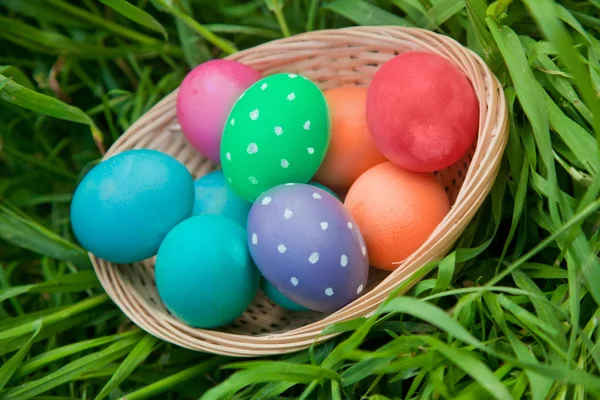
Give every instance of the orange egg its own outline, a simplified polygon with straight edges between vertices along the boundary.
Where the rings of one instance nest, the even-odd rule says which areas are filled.
[[[339,87],[324,92],[329,108],[331,117],[331,141],[325,158],[315,177],[316,180],[336,190],[347,190],[360,175],[373,166],[386,161],[385,157],[379,151],[371,138],[367,125],[365,113],[366,106],[367,88],[359,87]]]
[[[370,169],[358,178],[351,187],[345,200],[345,205],[356,220],[366,241],[371,265],[384,270],[394,270],[400,265],[392,263],[403,261],[423,244],[448,212],[450,207],[446,192],[434,176],[430,174],[404,170],[390,162],[386,162]]]

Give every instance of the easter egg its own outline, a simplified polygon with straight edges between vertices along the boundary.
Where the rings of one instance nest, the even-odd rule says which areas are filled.
[[[221,161],[223,171],[233,189],[243,198],[253,201],[263,192],[277,185],[291,182],[306,183],[313,177],[322,161],[328,146],[330,137],[328,109],[323,95],[319,88],[309,80],[297,74],[275,74],[264,78],[252,85],[235,104],[225,126],[221,147]]]
[[[231,322],[242,314],[253,299],[258,289],[260,275],[254,265],[248,251],[244,229],[238,224],[225,217],[217,215],[201,215],[192,217],[180,223],[166,236],[157,254],[155,270],[156,284],[159,295],[166,307],[176,318],[193,327],[202,328],[215,328]]]
[[[331,189],[324,185],[318,182],[314,181],[310,181],[309,184],[318,188],[322,189],[326,191],[337,199],[339,200],[339,196]]]
[[[316,175],[315,179],[337,190],[347,190],[356,179],[364,172],[371,167],[387,160],[375,145],[368,129],[365,112],[367,93],[367,88],[361,87],[338,87],[324,92],[325,97],[328,104],[331,116],[331,141],[325,158]]]
[[[162,241],[169,231],[181,221],[191,216],[194,203],[194,187],[192,177],[184,165],[171,156],[158,151],[146,149],[124,151],[98,164],[85,175],[75,191],[71,205],[71,224],[76,237],[85,249],[103,259],[116,263],[129,263],[142,261],[155,255]]]
[[[281,307],[288,310],[293,311],[307,311],[308,309],[292,301],[283,295],[278,289],[265,279],[263,278],[260,282],[260,286],[263,291],[268,298],[275,303]]]
[[[217,164],[220,158],[220,144],[225,122],[234,104],[242,93],[255,82],[261,78],[261,74],[252,68],[236,61],[220,59],[208,61],[194,68],[184,79],[178,91],[176,107],[177,115],[182,131],[189,142],[202,154]]]
[[[202,177],[194,182],[195,190],[195,201],[192,215],[212,214],[225,216],[245,228],[246,226],[248,213],[251,207],[251,203],[239,197],[229,186],[222,172],[223,171],[214,171]]]
[[[370,169],[358,178],[349,191],[345,200],[345,205],[360,226],[368,248],[371,265],[384,270],[393,270],[399,266],[396,262],[401,262],[419,248],[427,239],[449,211],[449,200],[443,188],[434,176],[428,173],[415,172],[402,169],[390,162],[386,162]]]
[[[253,260],[263,276],[290,300],[312,310],[321,311],[334,311],[356,299],[365,289],[369,268],[366,248],[357,223],[341,202],[324,190],[305,184],[288,184],[276,186],[264,193],[253,205],[249,213],[247,230],[248,244]]]
[[[366,116],[369,129],[377,146],[388,159],[404,169],[420,172],[430,172],[443,169],[458,161],[470,148],[478,132],[479,116],[478,100],[471,84],[462,72],[441,56],[423,52],[409,52],[396,56],[387,62],[378,70],[369,86],[366,104]]]

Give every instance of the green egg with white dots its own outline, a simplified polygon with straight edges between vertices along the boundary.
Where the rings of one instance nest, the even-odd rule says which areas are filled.
[[[221,145],[221,162],[223,172],[233,190],[243,198],[253,201],[265,191],[280,184],[289,183],[308,183],[316,173],[325,156],[330,140],[330,120],[328,107],[322,91],[309,79],[297,74],[280,73],[268,76],[260,80],[247,89],[234,106],[225,124]]]

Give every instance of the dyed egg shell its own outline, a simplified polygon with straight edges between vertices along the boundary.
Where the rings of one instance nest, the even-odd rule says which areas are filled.
[[[310,181],[309,184],[313,186],[317,187],[326,191],[337,199],[340,200],[339,196],[331,189],[324,185],[318,182],[314,181]]]
[[[366,119],[365,112],[367,93],[367,87],[338,87],[324,92],[331,114],[331,141],[325,158],[316,175],[315,179],[337,190],[347,190],[360,175],[374,165],[387,161],[376,146],[369,132]]]
[[[275,74],[262,79],[249,88],[235,104],[224,130],[221,146],[221,162],[224,173],[233,188],[241,197],[253,201],[263,192],[277,185],[292,182],[306,183],[313,177],[324,157],[329,143],[330,131],[328,109],[323,95],[319,88],[309,80],[297,74]]]
[[[203,215],[192,217],[177,225],[166,237],[161,245],[156,258],[155,275],[158,292],[167,309],[178,319],[193,327],[202,328],[215,328],[231,322],[242,314],[254,297],[258,289],[260,275],[254,265],[248,251],[244,229],[230,219],[216,215]]]
[[[478,133],[479,113],[478,99],[468,79],[455,67],[443,57],[433,54],[421,52],[408,52],[395,57],[387,62],[378,70],[369,86],[366,107],[366,116],[370,132],[378,148],[388,159],[404,169],[420,172],[431,172],[445,168],[455,163],[468,151]]]
[[[281,307],[288,310],[293,311],[308,311],[308,309],[292,301],[286,297],[274,286],[269,282],[266,279],[262,278],[260,283],[260,287],[268,298],[275,303]]]
[[[446,192],[434,176],[428,173],[420,173],[402,169],[390,162],[377,165],[366,172],[351,186],[344,203],[359,224],[367,244],[371,265],[384,270],[394,270],[400,266],[394,263],[403,261],[415,251],[425,242],[449,211],[450,206]]]
[[[247,232],[249,247],[254,261],[264,277],[292,301],[310,309],[320,311],[334,311],[356,299],[363,291],[366,285],[369,267],[366,247],[356,221],[347,211],[341,202],[324,190],[305,184],[289,184],[278,186],[264,193],[254,204],[249,212]]]
[[[155,255],[162,241],[170,230],[181,221],[191,216],[194,203],[194,188],[192,176],[183,164],[167,154],[155,150],[140,149],[126,151],[110,158],[95,166],[82,180],[74,193],[71,205],[71,224],[76,237],[85,249],[103,259],[116,263],[130,263],[142,261]]]
[[[184,79],[178,91],[176,107],[178,119],[182,130],[188,141],[202,154],[217,164],[220,158],[220,144],[225,122],[234,104],[242,93],[255,82],[261,78],[261,74],[249,66],[230,60],[212,60],[199,65],[190,72]]]
[[[194,182],[195,190],[195,199],[193,215],[212,214],[225,216],[245,228],[246,226],[248,213],[252,204],[238,196],[230,187],[221,171],[214,171],[202,177]]]

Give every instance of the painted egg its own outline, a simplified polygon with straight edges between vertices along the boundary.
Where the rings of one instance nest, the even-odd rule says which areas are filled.
[[[266,279],[262,278],[260,283],[260,287],[268,298],[275,303],[281,307],[288,310],[293,311],[308,311],[308,309],[292,301],[286,297],[274,286],[269,282]]]
[[[367,280],[369,266],[367,252],[361,233],[355,220],[337,199],[324,190],[305,184],[287,184],[278,186],[266,192],[255,202],[250,211],[248,219],[247,235],[251,255],[262,275],[289,299],[307,308],[318,311],[334,311],[353,301],[364,291]]]
[[[449,200],[442,186],[432,174],[415,172],[402,169],[390,162],[385,162],[370,169],[358,178],[349,191],[345,200],[346,207],[358,222],[367,244],[371,265],[384,270],[393,270],[399,267],[397,263],[407,258],[425,242],[449,211]]]
[[[241,197],[253,201],[263,192],[277,185],[291,182],[306,183],[313,177],[324,157],[329,143],[330,131],[328,109],[323,95],[319,88],[309,80],[297,74],[276,74],[264,78],[252,85],[235,104],[225,126],[221,146],[221,162],[224,173],[233,188]]]
[[[404,169],[420,172],[431,172],[445,168],[456,162],[468,151],[478,133],[479,115],[479,106],[477,97],[469,80],[452,64],[441,56],[423,52],[408,52],[395,57],[387,62],[378,70],[369,86],[366,104],[366,115],[369,129],[377,146],[388,159]]]
[[[202,177],[194,182],[195,190],[195,202],[193,211],[193,215],[212,214],[225,216],[245,228],[249,211],[252,204],[238,196],[230,187],[221,171],[214,171]]]
[[[230,60],[211,60],[196,67],[185,77],[178,91],[176,107],[178,119],[182,130],[188,141],[202,154],[217,164],[220,158],[220,144],[225,122],[234,104],[242,93],[255,82],[261,78],[261,74],[249,66]]]
[[[140,149],[126,151],[110,158],[97,165],[85,175],[74,193],[71,205],[71,224],[76,237],[85,249],[103,259],[116,263],[129,263],[141,261],[156,255],[160,244],[170,230],[180,222],[191,216],[194,203],[194,188],[192,176],[183,164],[167,154],[155,150]]]
[[[202,215],[189,218],[178,225],[168,234],[161,245],[156,258],[155,275],[158,292],[167,309],[178,319],[193,327],[202,328],[215,328],[231,322],[242,314],[253,299],[258,289],[260,275],[253,263],[248,251],[244,229],[230,219],[216,215]]]
[[[331,115],[331,141],[325,158],[316,175],[315,179],[337,190],[347,190],[360,175],[374,165],[387,161],[376,146],[368,130],[365,113],[367,88],[363,87],[338,87],[324,92]]]
[[[310,181],[309,184],[313,186],[317,187],[326,191],[337,199],[340,200],[339,196],[331,189],[328,187],[318,182],[314,181]]]

